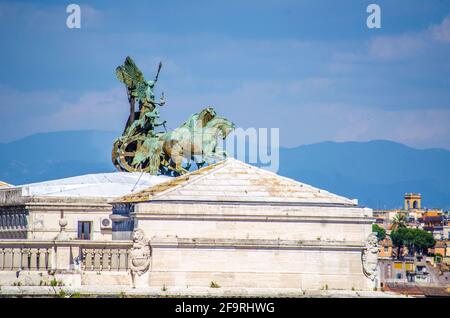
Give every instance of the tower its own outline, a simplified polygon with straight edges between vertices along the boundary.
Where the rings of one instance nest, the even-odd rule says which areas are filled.
[[[421,194],[419,193],[405,193],[404,198],[404,210],[421,209]]]

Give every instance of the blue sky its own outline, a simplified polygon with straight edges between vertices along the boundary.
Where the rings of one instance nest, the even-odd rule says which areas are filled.
[[[387,139],[422,148],[439,147],[450,149],[450,1],[443,0],[299,1],[243,0],[211,1],[98,1],[74,2],[81,5],[81,29],[67,29],[66,24],[66,6],[71,2],[57,1],[0,1],[0,31],[2,47],[0,51],[0,111],[2,118],[0,129],[0,142],[7,142],[38,132],[83,129],[96,129],[122,132],[128,109],[124,87],[115,77],[114,71],[127,55],[131,55],[147,76],[152,78],[158,62],[164,63],[157,92],[165,91],[167,103],[161,113],[173,129],[191,114],[209,105],[241,127],[279,127],[282,146],[294,146],[328,140],[337,141]],[[374,2],[381,6],[382,29],[366,28],[366,6]]]

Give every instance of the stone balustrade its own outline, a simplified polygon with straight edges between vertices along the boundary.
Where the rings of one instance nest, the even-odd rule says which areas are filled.
[[[128,264],[129,262],[129,250],[131,246],[131,242],[126,241],[121,243],[114,241],[107,244],[103,242],[99,243],[93,241],[88,243],[84,242],[80,243],[80,250],[81,270],[86,271],[127,271],[129,268]]]
[[[53,247],[51,242],[42,241],[44,242],[33,241],[33,242],[24,240],[8,241],[0,240],[0,271],[17,271],[21,270],[30,271],[49,271],[52,267],[52,259]]]
[[[129,251],[132,245],[132,241],[95,241],[73,240],[65,242],[55,241],[8,240],[0,240],[0,271],[52,271],[60,269],[75,271],[128,271],[129,267]]]

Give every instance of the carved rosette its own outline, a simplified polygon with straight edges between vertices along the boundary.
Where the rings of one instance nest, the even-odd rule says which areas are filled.
[[[136,275],[140,276],[147,272],[150,266],[151,251],[148,240],[145,235],[142,229],[135,229],[133,233],[133,245],[130,252],[130,270],[133,277]]]
[[[362,259],[363,271],[366,277],[367,277],[374,282],[378,274],[377,265],[378,267],[378,253],[379,249],[377,236],[375,232],[372,232],[368,237],[364,248],[362,252]]]

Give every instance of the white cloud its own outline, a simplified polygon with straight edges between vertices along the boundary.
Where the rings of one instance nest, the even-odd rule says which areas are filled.
[[[369,42],[368,51],[370,56],[376,58],[388,60],[392,60],[411,57],[416,55],[421,50],[426,50],[430,51],[437,50],[436,46],[440,43],[446,44],[450,43],[450,16],[448,16],[439,24],[430,26],[429,28],[420,32],[385,36],[376,36]]]
[[[382,36],[376,37],[370,42],[369,47],[369,55],[376,58],[392,60],[393,59],[398,59],[413,56],[417,51],[425,46],[425,42],[421,34],[416,34],[412,35],[408,34],[407,35],[391,36]]]
[[[433,26],[430,29],[433,39],[445,43],[450,43],[450,15],[443,20],[441,24]]]
[[[77,98],[68,99],[66,95],[74,95],[74,92],[52,92],[44,91],[22,92],[2,87],[0,91],[3,101],[1,107],[2,118],[8,116],[12,120],[3,120],[0,129],[0,142],[6,142],[40,132],[67,130],[93,129],[109,131],[118,131],[122,130],[128,115],[128,109],[125,94],[122,89],[113,89],[96,92],[84,92]]]
[[[189,115],[188,109],[195,109],[200,110],[210,100],[220,115],[226,116],[243,128],[280,128],[280,133],[282,146],[294,146],[318,142],[325,140],[344,141],[352,140],[359,141],[365,141],[377,139],[384,139],[391,140],[422,148],[437,147],[445,147],[450,149],[450,109],[444,109],[423,107],[419,109],[400,110],[396,109],[380,109],[374,108],[369,105],[359,105],[335,102],[326,103],[320,101],[320,95],[334,87],[334,81],[327,79],[312,78],[308,80],[287,82],[243,83],[240,87],[230,92],[211,94],[176,95],[166,107],[168,113],[172,112],[176,113],[177,118],[172,117],[169,121],[169,125],[172,129]],[[165,120],[167,115],[163,113]]]
[[[227,92],[184,94],[170,93],[167,104],[161,111],[162,118],[168,120],[168,126],[173,129],[179,125],[194,111],[200,111],[204,106],[213,105],[220,115],[227,117],[243,128],[253,127],[260,128],[280,128],[282,146],[294,146],[328,140],[344,141],[349,140],[364,141],[376,139],[388,139],[419,147],[443,147],[450,148],[450,110],[425,108],[405,110],[390,110],[376,109],[367,105],[357,105],[335,102],[326,103],[314,98],[333,88],[335,83],[332,79],[315,77],[299,81],[295,80],[282,83],[275,81],[241,83],[235,90]],[[17,104],[9,104],[14,109],[14,120],[6,121],[0,128],[1,142],[14,139],[38,132],[65,130],[94,129],[121,132],[128,115],[128,108],[123,87],[101,91],[81,93],[78,98],[67,101],[66,95],[74,95],[74,92],[19,92],[3,87],[1,94],[11,101],[15,100]],[[32,116],[25,115],[33,104],[39,111]],[[21,101],[27,101],[20,108]],[[39,105],[30,102],[40,101]],[[6,111],[8,107],[4,107],[2,113]]]
[[[166,92],[167,104],[161,111],[162,117],[168,120],[170,128],[175,128],[191,114],[208,105],[216,107],[218,113],[245,127],[280,127],[282,144],[291,146],[325,140],[352,140],[389,139],[417,146],[442,146],[450,148],[449,111],[437,108],[449,105],[435,105],[446,98],[433,98],[435,90],[419,86],[425,81],[442,78],[449,73],[440,73],[426,78],[417,62],[417,53],[426,52],[419,62],[426,63],[423,70],[437,62],[433,58],[436,46],[448,44],[449,17],[439,24],[421,32],[373,38],[368,47],[361,41],[335,43],[280,39],[271,40],[235,38],[211,34],[192,35],[156,34],[140,30],[111,33],[86,33],[86,37],[75,37],[69,41],[58,41],[58,48],[64,48],[50,57],[59,57],[72,52],[72,47],[77,47],[74,63],[88,63],[84,68],[91,73],[104,74],[109,79],[113,77],[113,69],[128,54],[132,55],[147,77],[151,78],[160,59],[164,62],[160,88]],[[14,120],[0,125],[0,142],[38,132],[75,129],[121,130],[129,113],[123,88],[117,83],[118,88],[95,92],[79,92],[21,91],[0,87],[0,111],[12,113]],[[433,108],[414,109],[418,94]],[[84,18],[96,20],[98,11],[87,9]],[[402,86],[401,80],[410,78],[417,83]],[[379,105],[386,107],[409,108],[409,110],[383,109]],[[395,64],[383,63],[390,60],[401,61]],[[0,3],[0,16],[6,12]],[[405,63],[404,57],[416,59]],[[64,26],[65,9],[62,11],[62,21]],[[372,59],[380,60],[376,65]],[[37,13],[38,20],[43,18]]]

